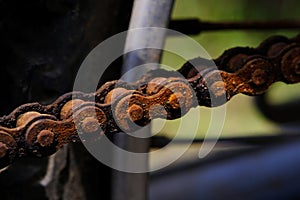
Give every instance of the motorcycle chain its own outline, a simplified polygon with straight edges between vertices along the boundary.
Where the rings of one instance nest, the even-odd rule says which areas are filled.
[[[120,131],[131,132],[150,123],[153,118],[177,119],[184,115],[193,107],[200,106],[215,107],[223,104],[230,100],[234,95],[241,93],[248,95],[258,95],[264,93],[273,82],[281,81],[289,84],[300,82],[300,35],[291,39],[281,36],[271,37],[260,44],[257,48],[239,47],[226,50],[219,58],[212,60],[201,58],[196,58],[187,62],[177,71],[167,71],[162,69],[150,71],[140,80],[134,83],[129,83],[119,80],[108,82],[102,86],[94,93],[72,92],[63,95],[50,105],[42,105],[38,103],[31,103],[20,106],[8,115],[0,118],[0,168],[7,166],[20,157],[29,156],[43,157],[53,154],[65,144],[79,141],[92,142],[100,138],[104,134],[112,134]]]

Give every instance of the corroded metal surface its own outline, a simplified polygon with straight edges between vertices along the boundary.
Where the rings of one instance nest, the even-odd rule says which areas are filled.
[[[94,93],[73,92],[63,95],[50,105],[44,106],[37,103],[26,104],[15,109],[10,115],[0,118],[0,166],[5,167],[17,158],[30,155],[39,157],[51,155],[67,143],[79,141],[78,132],[87,138],[87,142],[98,139],[103,134],[111,134],[121,131],[132,131],[138,126],[130,126],[134,123],[140,126],[146,126],[152,119],[166,116],[168,120],[179,118],[193,107],[200,106],[219,106],[229,100],[235,95],[239,93],[250,95],[259,95],[266,91],[271,84],[277,81],[282,81],[286,83],[295,83],[300,82],[299,64],[300,60],[300,34],[296,38],[289,39],[280,36],[269,38],[256,48],[234,48],[226,51],[218,58],[212,61],[201,58],[197,58],[188,62],[178,71],[184,78],[173,72],[162,70],[163,69],[151,71],[136,83],[128,83],[120,81],[112,81],[105,84]],[[212,67],[213,62],[217,65],[218,69]],[[191,63],[196,64],[194,67]]]

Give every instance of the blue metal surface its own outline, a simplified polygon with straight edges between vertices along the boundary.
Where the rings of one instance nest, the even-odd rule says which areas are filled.
[[[214,200],[221,199],[247,199],[251,200],[280,199],[300,199],[300,140],[291,143],[273,146],[273,147],[236,158],[220,162],[204,167],[200,166],[191,170],[184,171],[184,169],[180,172],[173,174],[167,174],[161,178],[157,177],[151,181],[149,195],[151,200],[187,199],[191,200],[196,199]]]

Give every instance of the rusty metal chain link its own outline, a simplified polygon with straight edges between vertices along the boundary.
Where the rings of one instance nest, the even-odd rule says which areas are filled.
[[[35,156],[39,157],[51,155],[65,144],[79,141],[79,133],[88,140],[94,140],[105,134],[112,134],[121,130],[126,131],[133,131],[134,127],[129,124],[135,123],[140,126],[144,126],[150,123],[151,119],[167,116],[167,120],[179,118],[193,107],[200,106],[212,107],[221,105],[230,100],[235,94],[242,93],[248,95],[259,95],[266,91],[271,84],[278,81],[289,83],[295,83],[300,82],[300,35],[291,39],[281,36],[272,37],[266,40],[257,48],[240,47],[227,50],[219,58],[212,60],[198,58],[188,61],[176,73],[162,69],[151,71],[136,83],[128,83],[120,81],[112,81],[105,84],[94,93],[73,92],[63,95],[50,105],[41,105],[37,103],[31,103],[20,106],[8,115],[0,118],[0,168],[7,166],[18,158],[26,156]],[[213,67],[215,64],[218,68]]]

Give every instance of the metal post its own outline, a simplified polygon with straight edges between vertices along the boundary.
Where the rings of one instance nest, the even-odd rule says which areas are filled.
[[[132,13],[129,29],[148,27],[160,27],[164,28],[168,26],[169,20],[173,5],[173,0],[135,0]],[[112,184],[112,200],[122,200],[126,199],[135,200],[146,200],[148,195],[147,190],[147,183],[148,173],[141,173],[137,174],[114,171],[112,177],[113,177]],[[122,73],[126,72],[136,66],[147,63],[159,63],[161,56],[161,50],[142,49],[144,50],[135,51],[126,55],[124,58],[124,64],[122,69]],[[155,32],[150,32],[146,34],[139,34],[135,32],[129,32],[126,39],[125,50],[132,49],[142,44],[145,48],[154,41],[161,43],[161,49],[164,45],[165,37],[163,34],[158,36]],[[118,133],[115,138],[115,142],[121,147],[128,150],[134,150],[136,152],[148,152],[149,148],[149,139],[141,139],[130,137],[125,133]],[[127,76],[126,81],[132,81],[136,78],[134,72]],[[136,163],[140,165],[148,166],[148,157],[141,161],[145,163]],[[150,135],[150,128],[147,128],[146,134]]]

